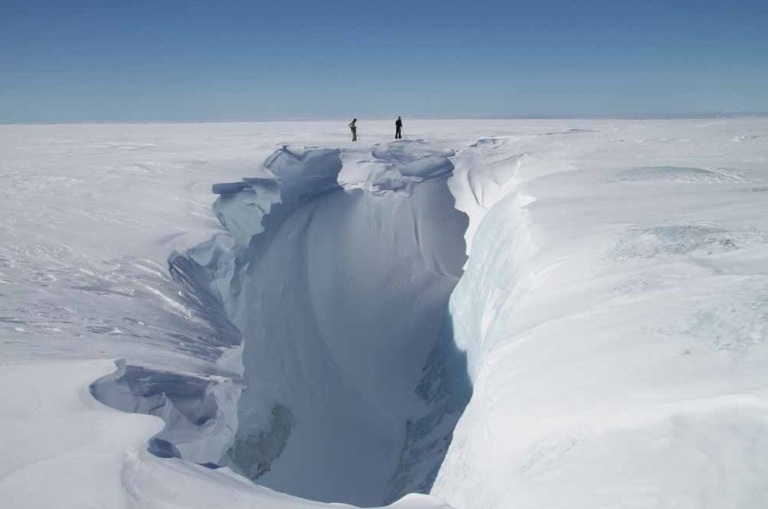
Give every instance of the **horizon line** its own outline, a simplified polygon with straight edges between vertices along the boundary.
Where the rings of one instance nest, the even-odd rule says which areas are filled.
[[[768,117],[768,111],[758,111],[754,112],[719,112],[676,114],[611,115],[545,115],[539,114],[499,116],[470,116],[462,117],[418,116],[408,117],[412,120],[476,120],[480,121],[489,120],[690,120]],[[298,122],[340,122],[349,120],[345,118],[288,117],[289,118],[217,119],[178,120],[163,119],[143,120],[79,120],[43,121],[6,121],[0,120],[0,125],[80,125],[95,124],[99,125],[108,124],[189,124],[212,123],[243,123]],[[357,118],[371,121],[387,121],[392,119],[388,117],[377,116],[368,118],[362,117]]]

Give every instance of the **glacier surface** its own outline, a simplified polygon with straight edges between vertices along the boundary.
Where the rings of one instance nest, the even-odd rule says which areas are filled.
[[[0,326],[3,435],[0,504],[4,507],[322,507],[327,502],[418,508],[762,507],[768,498],[768,409],[766,402],[768,260],[768,121],[757,119],[675,121],[411,121],[416,139],[388,142],[388,123],[367,123],[366,145],[343,141],[347,131],[329,123],[90,126],[0,126],[2,215],[0,221]]]

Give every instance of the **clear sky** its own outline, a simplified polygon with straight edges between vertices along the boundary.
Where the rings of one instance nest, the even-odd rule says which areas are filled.
[[[0,0],[0,122],[247,120],[300,118],[481,117],[542,116],[640,116],[712,114],[768,111],[768,0],[270,0]]]

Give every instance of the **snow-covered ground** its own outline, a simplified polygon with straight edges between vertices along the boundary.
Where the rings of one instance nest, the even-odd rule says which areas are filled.
[[[0,126],[0,458],[0,507],[319,507],[332,500],[369,506],[386,504],[409,492],[430,490],[434,496],[408,495],[392,506],[404,509],[451,506],[459,509],[617,507],[768,508],[768,121],[756,119],[665,121],[407,121],[404,141],[392,142],[392,122],[359,122],[360,143],[350,143],[344,122]]]

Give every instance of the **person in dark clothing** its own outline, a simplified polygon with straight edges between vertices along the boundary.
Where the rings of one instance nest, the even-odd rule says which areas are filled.
[[[398,118],[395,123],[396,131],[395,135],[395,139],[402,139],[402,128],[403,124],[400,116],[398,116]]]
[[[350,122],[349,127],[352,133],[352,141],[357,141],[357,127],[356,125],[357,119],[355,118]]]

